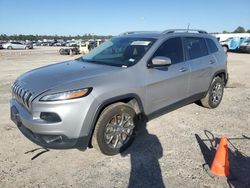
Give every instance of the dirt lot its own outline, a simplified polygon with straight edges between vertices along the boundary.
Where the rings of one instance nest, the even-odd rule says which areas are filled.
[[[223,101],[217,109],[211,110],[203,108],[195,104],[188,105],[151,121],[147,123],[147,129],[141,131],[130,149],[121,155],[110,157],[100,154],[94,149],[89,149],[84,152],[75,149],[69,150],[46,150],[32,143],[23,136],[9,118],[9,100],[11,96],[10,86],[17,76],[31,69],[52,63],[77,58],[68,56],[60,56],[57,48],[39,48],[33,50],[21,51],[14,51],[0,50],[0,65],[0,180],[0,187],[127,187],[212,187],[250,187],[250,69],[250,54],[243,54],[229,53],[228,62],[230,81],[225,91]],[[206,170],[214,157],[216,142],[223,133],[230,138],[229,149],[230,169],[231,175],[230,179],[214,177]],[[210,142],[208,138],[212,139],[214,135],[214,140]]]

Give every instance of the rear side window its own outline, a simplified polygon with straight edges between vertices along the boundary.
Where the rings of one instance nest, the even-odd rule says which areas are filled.
[[[184,39],[184,45],[187,57],[189,58],[187,59],[193,59],[201,57],[208,55],[208,51],[205,40],[203,38],[193,37],[187,37],[185,38]]]
[[[172,38],[167,40],[157,49],[152,58],[158,56],[163,56],[167,57],[171,59],[172,64],[177,63],[184,61],[183,51],[182,42],[180,37],[175,37],[177,38]]]
[[[210,39],[206,38],[206,40],[210,53],[214,53],[218,51],[218,49],[216,45],[212,39]]]

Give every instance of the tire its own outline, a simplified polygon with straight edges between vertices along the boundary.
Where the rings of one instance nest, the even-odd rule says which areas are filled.
[[[134,129],[136,125],[136,119],[135,121],[136,113],[132,107],[122,102],[118,102],[110,105],[103,110],[96,124],[92,139],[92,144],[94,148],[98,150],[102,153],[106,155],[115,155],[123,151],[128,148],[131,144],[134,138]],[[121,121],[123,118],[123,124]]]
[[[65,51],[62,47],[59,51],[60,55],[66,55]]]
[[[223,97],[224,88],[224,84],[223,80],[219,77],[215,77],[212,82],[208,91],[206,95],[203,99],[200,100],[201,105],[204,107],[212,109],[218,107]]]
[[[26,50],[28,50],[30,48],[26,46],[25,49]]]
[[[12,50],[13,48],[10,46],[7,47],[8,50]]]

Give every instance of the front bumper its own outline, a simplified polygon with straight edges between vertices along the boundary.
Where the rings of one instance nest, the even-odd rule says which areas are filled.
[[[32,104],[31,111],[29,111],[21,104],[14,99],[10,100],[11,113],[11,117],[12,121],[16,124],[21,132],[29,139],[35,143],[44,147],[49,148],[57,149],[77,147],[78,148],[85,149],[88,145],[88,141],[90,137],[91,123],[93,119],[95,108],[98,104],[95,100],[92,95],[89,95],[83,98],[64,101],[48,102],[33,101]],[[56,113],[60,118],[60,122],[49,122],[40,118],[42,112]]]

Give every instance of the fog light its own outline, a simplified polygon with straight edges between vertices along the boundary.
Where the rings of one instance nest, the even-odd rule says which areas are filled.
[[[50,112],[41,112],[40,117],[40,119],[42,119],[46,121],[54,123],[62,121],[61,120],[61,119],[56,113]]]

